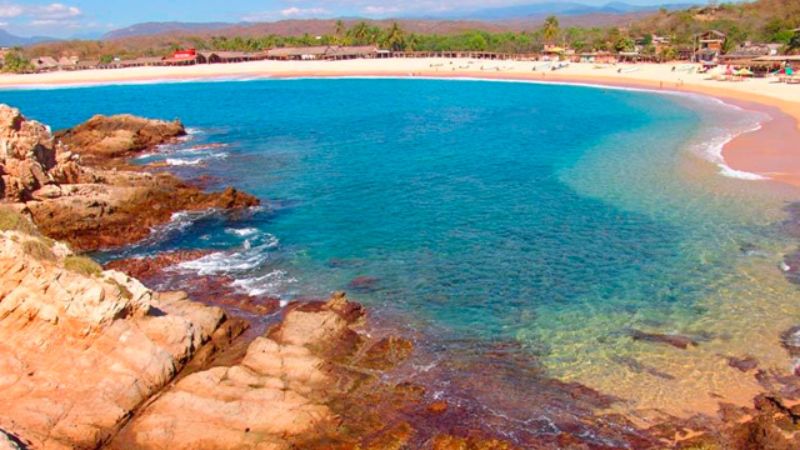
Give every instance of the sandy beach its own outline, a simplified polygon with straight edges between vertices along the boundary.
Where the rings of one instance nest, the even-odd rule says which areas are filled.
[[[690,73],[686,64],[597,65],[588,63],[578,63],[552,72],[544,62],[522,61],[503,61],[433,58],[414,59],[369,59],[342,61],[261,61],[244,63],[203,65],[176,67],[144,67],[107,70],[68,71],[21,75],[0,75],[0,88],[44,88],[57,86],[253,78],[376,76],[381,77],[435,77],[501,79],[547,82],[577,83],[698,93],[719,98],[743,108],[765,112],[772,118],[758,131],[741,135],[726,145],[723,152],[726,163],[734,170],[752,173],[800,187],[800,159],[796,158],[798,150],[793,143],[800,142],[800,86],[780,83],[773,79],[749,79],[737,82],[711,80],[708,74]]]

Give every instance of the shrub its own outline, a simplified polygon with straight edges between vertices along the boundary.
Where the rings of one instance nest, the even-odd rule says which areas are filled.
[[[65,269],[88,276],[99,276],[102,272],[102,267],[92,259],[81,256],[67,256],[64,261],[64,265]]]

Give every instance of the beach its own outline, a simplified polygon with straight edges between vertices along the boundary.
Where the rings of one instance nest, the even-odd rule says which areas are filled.
[[[758,178],[775,180],[800,188],[800,160],[795,158],[797,150],[792,143],[800,141],[800,86],[778,83],[773,79],[746,79],[742,81],[715,81],[707,74],[690,73],[689,67],[699,68],[678,62],[671,64],[631,64],[601,65],[589,63],[573,63],[556,71],[550,70],[546,62],[535,61],[481,60],[438,58],[399,58],[395,59],[362,59],[342,61],[267,61],[170,67],[145,67],[103,70],[65,71],[18,75],[5,74],[0,77],[0,88],[44,88],[71,85],[100,85],[105,84],[228,80],[270,78],[343,77],[408,77],[471,78],[596,85],[691,93],[711,96],[743,108],[765,112],[771,119],[758,130],[740,135],[724,146],[723,153],[725,164],[735,171],[754,174]]]

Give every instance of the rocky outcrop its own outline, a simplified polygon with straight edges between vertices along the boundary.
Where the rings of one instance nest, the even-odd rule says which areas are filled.
[[[268,337],[259,337],[252,342],[241,362],[233,366],[217,367],[187,376],[151,404],[136,418],[115,443],[115,448],[189,449],[290,448],[293,440],[322,429],[327,425],[333,427],[335,415],[326,404],[337,384],[322,348],[341,345],[353,331],[351,327],[361,316],[346,313],[356,309],[340,294],[324,305],[309,312],[299,308],[288,312],[282,324]]]
[[[192,302],[182,293],[155,293],[121,272],[105,271],[89,259],[73,255],[67,247],[20,226],[25,220],[4,207],[0,212],[3,229],[0,233],[0,428],[30,443],[32,448],[95,448],[112,437],[136,408],[166,385],[226,319],[223,311]]]
[[[84,123],[76,127],[57,133],[55,138],[65,145],[68,150],[79,154],[90,163],[97,164],[107,164],[116,160],[129,158],[143,151],[165,143],[173,141],[177,138],[186,135],[186,131],[182,123],[177,120],[170,122],[158,120],[147,119],[125,114],[110,116],[96,115]]]
[[[77,250],[86,251],[131,243],[146,237],[154,227],[168,222],[175,212],[212,209],[233,210],[259,205],[258,199],[233,188],[210,193],[188,184],[168,173],[153,174],[141,171],[125,170],[124,158],[185,134],[183,126],[178,122],[155,121],[131,116],[95,117],[86,123],[60,133],[55,140],[45,125],[25,119],[17,109],[0,104],[0,163],[2,167],[2,198],[5,202],[23,203],[42,232],[50,237],[68,242]]]

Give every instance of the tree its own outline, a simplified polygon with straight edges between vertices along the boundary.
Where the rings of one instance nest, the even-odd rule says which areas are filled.
[[[635,50],[635,44],[630,38],[626,37],[621,37],[614,45],[614,49],[618,52],[627,52]]]
[[[4,72],[19,73],[25,73],[33,71],[34,68],[30,61],[26,58],[18,51],[15,50],[6,54],[2,69]]]
[[[385,47],[393,51],[400,51],[405,49],[405,33],[402,29],[397,22],[393,22],[392,26],[388,29],[384,38],[383,43]]]
[[[795,52],[800,51],[800,31],[796,31],[789,41],[786,47],[789,52]]]
[[[370,30],[368,25],[365,21],[360,21],[350,29],[348,33],[358,44],[362,44],[367,43],[370,34]]]
[[[337,20],[335,26],[334,36],[334,40],[336,44],[343,45],[345,40],[346,30],[345,26],[342,20]]]
[[[554,16],[550,16],[546,18],[542,31],[543,36],[545,40],[549,43],[553,43],[558,37],[560,33],[560,27],[558,19]]]

